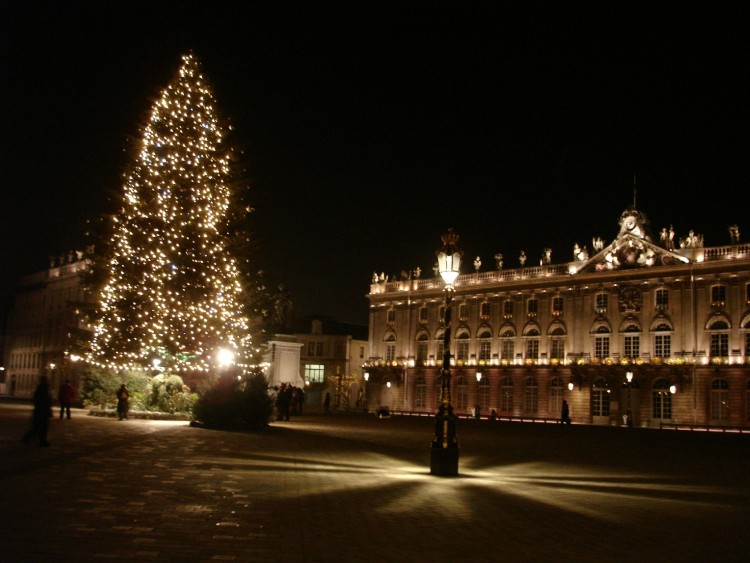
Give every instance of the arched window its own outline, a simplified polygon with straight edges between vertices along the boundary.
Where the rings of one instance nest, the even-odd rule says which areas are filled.
[[[468,386],[466,380],[464,376],[459,376],[456,380],[456,408],[463,410],[466,410],[468,403]]]
[[[491,360],[491,343],[492,333],[490,329],[486,327],[482,327],[478,332],[477,337],[479,339],[478,346],[478,359],[480,362],[485,364]]]
[[[537,360],[539,357],[540,330],[535,326],[531,327],[524,331],[525,347],[525,358],[528,360]]]
[[[428,355],[428,342],[429,338],[426,331],[421,331],[417,334],[416,341],[417,339],[416,361],[417,365],[424,365],[427,363]]]
[[[553,377],[550,382],[550,413],[556,417],[559,417],[561,413],[563,396],[564,396],[564,391],[562,378],[558,377]]]
[[[390,331],[386,334],[384,339],[386,343],[386,349],[385,360],[388,362],[394,362],[396,355],[396,336],[394,332]]]
[[[654,334],[654,357],[669,358],[671,355],[671,339],[672,327],[665,323],[660,323],[651,329]]]
[[[525,377],[524,396],[524,413],[535,414],[538,410],[538,385],[535,377],[531,376]]]
[[[660,378],[655,380],[652,387],[652,418],[657,419],[672,419],[672,395],[669,389],[670,385],[668,381],[664,378]]]
[[[456,337],[456,360],[459,362],[464,362],[468,361],[469,357],[469,353],[470,335],[467,329],[462,329],[457,332]]]
[[[417,378],[415,384],[415,391],[414,404],[416,409],[424,409],[427,407],[426,386],[426,382],[424,376],[419,375]]]
[[[514,358],[514,349],[515,333],[512,329],[508,328],[501,331],[501,359],[502,359],[508,362],[513,362]]]
[[[553,360],[564,360],[565,354],[565,338],[566,334],[564,326],[560,323],[556,323],[548,329],[549,342],[549,358]]]
[[[710,416],[712,421],[721,422],[729,421],[729,386],[727,381],[723,379],[717,379],[712,382],[710,396]]]
[[[501,383],[500,411],[507,413],[513,413],[513,382],[511,376],[504,376]]]
[[[729,355],[729,331],[730,327],[727,321],[721,318],[710,323],[708,330],[711,331],[710,336],[710,358],[727,358]]]
[[[610,391],[604,378],[597,378],[593,383],[592,389],[591,406],[593,416],[610,416]]]
[[[603,324],[597,327],[595,336],[594,337],[594,358],[604,359],[609,357],[610,353],[610,329]]]
[[[634,359],[640,357],[640,333],[640,327],[631,323],[626,326],[624,330],[625,334],[624,339],[624,347],[623,351],[626,358]]]

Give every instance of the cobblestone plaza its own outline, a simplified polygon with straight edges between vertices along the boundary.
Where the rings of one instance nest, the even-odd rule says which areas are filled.
[[[433,419],[396,417],[385,419],[347,414],[307,415],[273,425],[263,434],[221,432],[191,427],[186,423],[93,417],[74,409],[72,420],[52,419],[49,448],[22,445],[20,438],[31,418],[29,404],[0,403],[0,472],[2,479],[0,544],[5,561],[89,560],[235,561],[744,561],[747,557],[746,529],[750,523],[750,435],[648,429],[460,420],[458,428],[461,453],[459,478],[429,476],[429,448]]]

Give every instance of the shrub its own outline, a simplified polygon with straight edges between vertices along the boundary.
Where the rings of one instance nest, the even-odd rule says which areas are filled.
[[[268,392],[268,385],[263,373],[256,373],[243,380],[239,381],[232,375],[222,376],[215,385],[207,390],[198,400],[193,411],[194,420],[212,428],[231,429],[259,430],[267,426],[273,413],[273,401]]]
[[[82,399],[85,407],[97,407],[103,409],[115,409],[117,401],[116,391],[124,382],[130,393],[129,405],[132,410],[143,410],[147,402],[148,388],[150,379],[148,375],[140,371],[131,371],[125,370],[119,371],[103,368],[89,367],[84,376]]]
[[[151,410],[170,413],[183,412],[191,412],[197,400],[198,396],[191,392],[190,388],[186,386],[180,376],[172,374],[159,374],[150,379],[149,384],[149,390],[147,408]]]

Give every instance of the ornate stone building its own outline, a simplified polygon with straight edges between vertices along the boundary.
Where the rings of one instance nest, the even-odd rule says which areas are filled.
[[[559,418],[563,400],[567,400],[573,421],[601,424],[633,424],[641,427],[668,424],[750,427],[750,244],[741,244],[738,226],[729,227],[730,245],[706,248],[701,236],[692,232],[677,241],[672,228],[662,229],[658,241],[650,238],[646,216],[635,208],[627,208],[619,218],[620,231],[610,244],[593,238],[591,253],[576,244],[571,262],[552,265],[548,251],[539,265],[525,266],[504,270],[502,255],[495,256],[495,270],[474,273],[458,276],[452,308],[451,370],[452,403],[458,415],[470,414],[477,405],[483,415],[495,410],[500,417]],[[369,375],[367,391],[370,405],[388,405],[392,410],[435,413],[440,397],[440,369],[443,356],[445,286],[438,276],[426,279],[416,274],[393,281],[375,275],[370,288],[369,340],[371,356],[364,366]]]

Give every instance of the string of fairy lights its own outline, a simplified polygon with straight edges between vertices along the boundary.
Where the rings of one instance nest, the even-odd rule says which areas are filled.
[[[150,365],[155,360],[176,370],[208,370],[217,359],[219,349],[232,351],[237,365],[250,367],[259,350],[253,347],[248,319],[243,311],[243,285],[236,258],[229,251],[229,239],[226,230],[231,209],[232,150],[224,145],[225,133],[217,113],[214,97],[200,71],[196,56],[189,54],[182,57],[182,64],[173,82],[165,88],[153,106],[142,136],[140,149],[124,177],[122,206],[115,218],[113,239],[107,265],[108,278],[99,295],[99,308],[86,361],[93,365],[116,369],[137,369]]]

